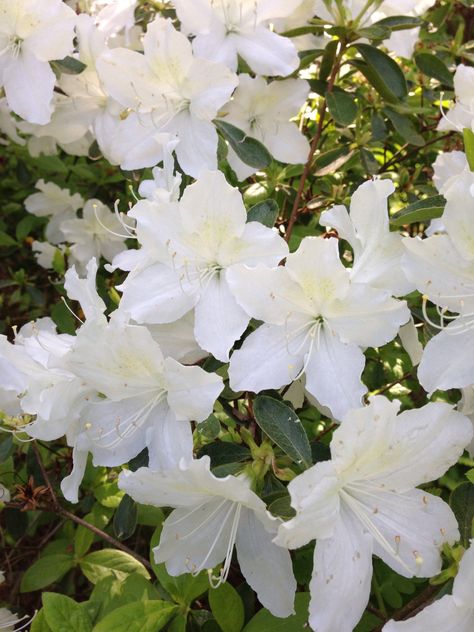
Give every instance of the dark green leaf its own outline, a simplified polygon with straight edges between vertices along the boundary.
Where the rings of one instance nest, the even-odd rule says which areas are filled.
[[[362,56],[364,61],[362,64],[360,60],[353,60],[353,64],[363,73],[371,84],[387,102],[395,102],[403,100],[407,97],[408,91],[406,81],[403,72],[394,60],[380,50],[367,44],[355,44],[354,46]]]
[[[134,534],[137,524],[137,506],[134,500],[126,493],[121,500],[119,505],[115,513],[113,521],[113,526],[115,534],[119,540],[125,540]]]
[[[311,450],[307,436],[301,422],[295,412],[285,404],[273,398],[264,395],[259,396],[255,399],[253,408],[256,422],[269,437],[289,456],[297,463],[302,464],[306,467],[311,466]]]
[[[453,87],[453,76],[444,62],[433,53],[423,53],[423,52],[415,55],[414,59],[416,64],[423,74],[435,79],[441,83],[451,88]]]
[[[17,242],[10,236],[4,232],[0,230],[0,247],[7,247],[16,246]]]
[[[76,321],[71,313],[66,306],[62,300],[54,305],[51,309],[51,317],[57,326],[59,333],[67,333],[72,335],[75,333],[76,325]]]
[[[364,27],[357,30],[358,37],[365,38],[372,40],[381,40],[386,39],[390,37],[391,31],[388,27],[379,24],[375,24],[368,27]]]
[[[439,217],[442,215],[446,202],[445,198],[439,194],[413,203],[391,216],[390,221],[393,226],[401,226],[416,222],[426,222]]]
[[[212,413],[207,419],[197,424],[196,429],[200,436],[204,437],[205,439],[210,440],[216,439],[219,435],[221,430],[221,426],[218,418]]]
[[[386,106],[383,110],[384,114],[388,117],[395,129],[403,138],[407,142],[413,145],[422,146],[425,144],[425,139],[419,133],[412,118],[407,115],[401,114],[396,111],[392,108]]]
[[[319,80],[326,80],[329,76],[331,72],[338,47],[339,42],[336,40],[332,40],[326,45],[320,65]]]
[[[295,516],[295,510],[291,506],[291,500],[290,495],[286,494],[274,500],[268,505],[268,509],[273,515],[278,516],[284,519],[284,520],[288,520]]]
[[[459,527],[461,543],[467,548],[469,545],[469,540],[473,537],[474,515],[474,484],[470,482],[465,482],[456,487],[451,494],[449,502],[451,508],[457,519]]]
[[[422,20],[418,17],[404,16],[389,16],[375,22],[373,26],[379,26],[386,27],[393,31],[409,29],[417,27],[422,24]]]
[[[68,74],[79,74],[83,72],[87,67],[87,65],[75,58],[68,56],[63,59],[50,61],[50,63],[54,71],[56,72]]]
[[[351,124],[355,119],[357,112],[357,107],[352,96],[342,91],[333,92],[327,93],[326,98],[329,112],[336,122],[344,126]]]
[[[272,159],[271,155],[261,142],[254,138],[246,135],[243,131],[231,124],[221,120],[217,119],[213,121],[217,128],[228,142],[239,158],[245,163],[257,169],[261,169],[266,167],[271,163]]]
[[[242,600],[236,590],[228,583],[223,583],[218,588],[210,590],[208,597],[212,613],[223,632],[240,632],[244,623],[244,608]]]
[[[295,614],[285,619],[275,617],[267,609],[261,609],[246,625],[243,632],[304,632],[308,630],[308,610],[310,597],[309,593],[297,593],[295,597]]]
[[[361,161],[367,174],[372,175],[376,174],[379,170],[380,166],[375,157],[370,151],[363,147],[360,150],[360,155]]]
[[[177,612],[177,606],[165,601],[154,600],[152,601],[137,601],[118,608],[107,615],[94,627],[93,632],[157,632],[165,626]]]
[[[248,210],[247,217],[247,222],[256,221],[270,228],[273,227],[278,216],[279,210],[278,204],[272,199],[268,199],[254,205]]]
[[[16,239],[19,241],[23,241],[28,235],[36,224],[38,223],[38,218],[33,215],[28,215],[21,219],[18,223],[16,227]]]
[[[250,450],[245,446],[228,442],[216,442],[205,446],[199,450],[199,457],[206,455],[210,456],[212,468],[221,465],[237,462],[241,462],[250,459]]]
[[[0,443],[0,463],[3,463],[10,455],[12,451],[13,447],[13,436],[10,434],[6,434]]]
[[[47,555],[40,558],[27,569],[23,575],[20,587],[22,593],[39,590],[62,578],[74,565],[74,560],[71,555],[63,554],[58,554],[54,555]]]

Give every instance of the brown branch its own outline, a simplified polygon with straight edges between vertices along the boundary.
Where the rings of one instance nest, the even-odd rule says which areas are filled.
[[[435,595],[438,591],[439,587],[437,586],[429,585],[428,587],[399,610],[394,613],[391,618],[397,621],[405,620],[415,615],[423,609],[433,601]],[[385,620],[384,624],[377,628],[374,632],[382,632],[384,626],[386,622]]]
[[[309,154],[302,174],[299,183],[298,188],[286,230],[285,239],[288,242],[292,234],[293,228],[298,216],[306,182],[313,165],[313,158],[320,141],[323,129],[327,106],[325,97],[318,108],[318,122],[315,134],[311,142]],[[340,41],[340,48],[335,60],[328,82],[327,92],[331,93],[339,70],[343,55],[346,49],[346,42]]]
[[[65,509],[61,506],[55,493],[45,468],[38,447],[33,441],[32,446],[43,477],[51,497],[52,505],[44,508],[60,515],[90,530],[96,535],[116,548],[121,550],[127,553],[136,559],[148,569],[152,571],[152,566],[148,560],[135,552],[121,542],[105,532]]]

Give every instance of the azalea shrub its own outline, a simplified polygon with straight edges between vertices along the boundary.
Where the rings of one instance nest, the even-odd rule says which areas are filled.
[[[0,630],[41,632],[269,632],[275,630],[329,632],[472,632],[474,628],[474,436],[474,16],[470,0],[33,0],[0,0],[0,536]]]

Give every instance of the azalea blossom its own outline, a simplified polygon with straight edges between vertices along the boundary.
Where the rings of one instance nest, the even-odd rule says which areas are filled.
[[[76,218],[76,212],[84,206],[84,200],[81,195],[77,193],[73,194],[67,189],[61,188],[53,182],[45,182],[42,178],[36,182],[35,187],[39,191],[28,196],[24,202],[26,210],[30,213],[36,216],[49,218],[45,233],[46,239],[51,243],[56,245],[64,241],[64,235],[61,228],[63,222]]]
[[[331,460],[318,463],[291,481],[288,487],[296,516],[280,526],[275,542],[296,549],[316,538],[313,575],[311,580],[310,625],[316,632],[352,632],[363,612],[369,599],[372,570],[372,554],[376,555],[403,577],[431,577],[441,571],[441,547],[445,542],[453,544],[459,537],[456,519],[451,509],[443,500],[415,487],[439,478],[457,460],[472,437],[472,426],[468,419],[444,403],[431,403],[419,409],[406,411],[398,415],[400,404],[379,396],[371,399],[369,406],[349,412],[343,423],[334,433],[331,443]]]
[[[32,123],[44,124],[49,121],[53,109],[52,104],[55,76],[49,64],[51,60],[64,59],[73,49],[73,35],[76,17],[73,11],[60,0],[9,0],[0,4],[0,86],[3,86],[9,106],[17,114]]]
[[[270,269],[260,266],[254,269],[241,265],[230,271],[228,275],[230,286],[240,305],[254,318],[264,321],[263,325],[248,336],[241,348],[232,354],[229,370],[230,384],[235,391],[246,390],[257,392],[265,389],[279,388],[306,374],[306,390],[317,399],[320,404],[329,408],[334,418],[340,420],[350,408],[358,408],[367,389],[360,380],[365,363],[362,347],[383,345],[395,337],[400,326],[408,321],[409,313],[405,303],[391,298],[388,291],[374,288],[365,283],[356,283],[351,280],[351,272],[343,266],[339,258],[337,240],[307,237],[302,240],[297,252],[288,255],[285,267]]]
[[[438,125],[438,130],[456,130],[461,132],[465,128],[472,128],[474,124],[474,68],[461,64],[457,66],[454,76],[454,88],[456,101],[452,108],[447,112],[443,112],[443,115]]]
[[[235,92],[232,99],[222,111],[223,120],[232,124],[251,136],[262,142],[276,160],[286,163],[296,164],[305,162],[309,153],[309,144],[306,138],[300,131],[296,123],[289,120],[296,116],[306,100],[310,88],[306,81],[298,79],[289,79],[281,81],[274,81],[268,84],[262,76],[253,78],[246,74],[240,74],[239,79],[239,86]],[[249,166],[241,161],[233,150],[229,147],[228,161],[241,181],[257,170]]]
[[[345,207],[341,205],[335,206],[321,214],[320,224],[336,229],[340,237],[346,240],[353,249],[354,259],[351,271],[351,280],[365,283],[381,289],[390,289],[395,296],[405,295],[414,289],[414,284],[407,279],[401,267],[401,259],[404,253],[402,238],[399,233],[390,231],[387,209],[387,199],[396,189],[390,180],[375,179],[362,184],[352,195],[349,214]]]
[[[451,177],[445,184],[442,191],[448,201],[441,219],[446,234],[435,234],[424,240],[417,239],[403,240],[407,250],[402,262],[405,272],[423,295],[423,307],[425,318],[439,333],[428,341],[418,371],[419,382],[429,392],[439,389],[467,387],[474,383],[473,340],[472,334],[474,307],[474,226],[471,218],[474,207],[474,175],[466,168],[462,173]],[[436,306],[436,317],[430,316],[427,308],[428,300]]]
[[[135,472],[123,471],[119,478],[119,487],[138,502],[159,507],[166,506],[175,508],[164,522],[159,545],[153,550],[156,563],[165,562],[168,573],[175,577],[188,572],[194,574],[209,568],[211,582],[215,586],[226,580],[230,569],[234,545],[241,571],[248,583],[256,592],[261,603],[276,616],[286,617],[293,613],[293,605],[296,586],[288,551],[272,542],[281,521],[268,512],[263,501],[251,490],[249,481],[245,476],[218,478],[210,472],[210,458],[205,456],[198,460],[181,460],[174,468],[161,471],[153,471],[148,468],[141,468]],[[223,566],[218,576],[211,575],[211,569],[223,561]]]
[[[433,632],[471,632],[474,628],[474,606],[472,598],[472,589],[474,582],[474,550],[473,539],[470,546],[464,554],[460,563],[458,572],[454,581],[451,595],[445,595],[426,607],[415,616],[403,621],[390,621],[383,627],[383,632],[425,632],[429,630]]]
[[[176,148],[176,154],[182,170],[196,178],[202,169],[215,169],[217,165],[217,132],[212,122],[219,110],[229,99],[238,82],[238,78],[223,65],[197,58],[193,54],[191,44],[183,34],[175,30],[170,20],[156,18],[148,27],[143,41],[144,55],[122,48],[114,49],[103,54],[97,64],[99,74],[109,94],[127,110],[126,121],[134,112],[136,117],[129,120],[141,124],[159,136],[144,158],[142,164],[136,163],[138,167],[153,166],[162,161],[164,145],[169,142],[170,136],[176,136],[180,141]]]
[[[191,4],[186,0],[173,0],[183,33],[195,36],[193,40],[193,48],[197,56],[223,63],[233,71],[237,70],[238,56],[242,57],[256,74],[271,76],[287,76],[298,68],[299,60],[295,47],[291,40],[281,36],[271,30],[270,26],[273,20],[289,16],[301,3],[300,0],[197,0]]]
[[[21,621],[17,615],[13,613],[8,609],[4,607],[0,607],[0,629],[3,632],[14,632],[19,629],[15,627],[17,623]]]
[[[97,199],[91,199],[84,204],[82,218],[69,219],[61,223],[60,228],[66,241],[72,244],[70,248],[70,257],[72,262],[77,264],[83,269],[92,258],[100,259],[101,255],[110,262],[120,252],[126,249],[125,241],[129,236],[124,232],[124,228],[115,215],[109,208]]]
[[[138,220],[137,235],[140,242],[140,229],[146,236],[139,267],[135,268],[119,289],[123,291],[121,306],[136,322],[151,324],[173,322],[194,308],[195,320],[195,337],[199,345],[219,359],[226,361],[232,344],[243,334],[249,321],[249,316],[237,302],[228,281],[232,267],[238,264],[276,266],[288,252],[287,244],[276,232],[257,222],[246,223],[247,215],[240,193],[228,184],[221,172],[203,172],[197,182],[186,188],[180,202],[157,206],[150,216],[150,201],[140,202],[132,215]]]

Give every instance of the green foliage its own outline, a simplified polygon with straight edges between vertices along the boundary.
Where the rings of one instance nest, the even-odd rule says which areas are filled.
[[[224,583],[217,588],[209,590],[209,600],[211,611],[220,627],[223,632],[240,632],[244,623],[244,606],[240,597],[236,590],[229,583]]]
[[[270,164],[272,157],[264,145],[254,138],[246,135],[243,131],[231,124],[221,120],[215,120],[214,122],[217,128],[221,133],[224,138],[243,162],[253,167],[260,168],[265,168]]]

